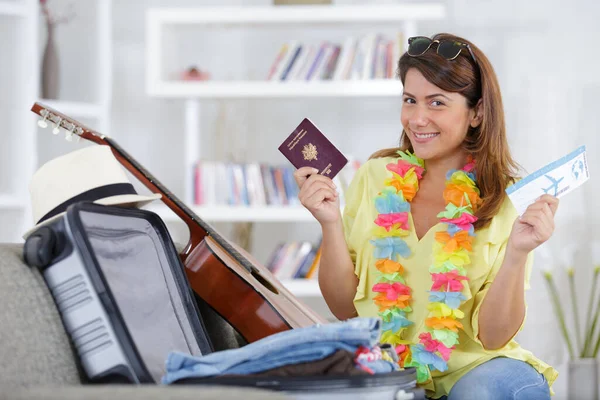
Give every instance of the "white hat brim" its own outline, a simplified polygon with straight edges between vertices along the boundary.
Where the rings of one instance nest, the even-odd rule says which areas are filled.
[[[92,203],[109,206],[114,205],[135,205],[136,208],[140,208],[162,197],[161,193],[156,193],[149,195],[145,195],[129,194],[112,196],[96,200]],[[63,216],[66,212],[62,212],[36,225],[30,229],[23,235],[23,239],[26,240],[28,236],[42,226],[50,224]]]

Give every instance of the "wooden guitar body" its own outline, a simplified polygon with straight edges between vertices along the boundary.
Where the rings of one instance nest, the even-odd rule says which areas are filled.
[[[299,302],[291,300],[291,294],[268,272],[257,268],[250,271],[243,267],[220,245],[212,237],[208,236],[192,249],[183,260],[189,282],[199,296],[205,301],[250,343],[272,334],[294,328],[311,325],[316,322],[310,311]]]

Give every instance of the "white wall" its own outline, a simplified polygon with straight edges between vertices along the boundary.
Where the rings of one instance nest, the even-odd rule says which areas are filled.
[[[517,160],[530,172],[582,144],[587,144],[592,180],[562,200],[557,217],[557,231],[551,242],[556,257],[560,257],[560,250],[571,244],[580,245],[577,267],[579,303],[587,306],[591,260],[589,241],[593,238],[600,240],[600,214],[593,201],[600,189],[597,177],[600,173],[598,127],[600,121],[599,102],[600,77],[596,72],[600,57],[595,41],[600,31],[597,20],[600,15],[600,5],[594,1],[574,0],[568,3],[557,0],[448,0],[449,19],[420,25],[419,34],[427,35],[444,31],[464,36],[478,45],[490,58],[498,74],[503,92],[510,144]],[[241,161],[255,158],[261,161],[286,162],[275,148],[303,117],[310,116],[344,152],[363,159],[378,148],[394,145],[400,132],[399,119],[400,101],[395,99],[308,99],[304,100],[203,101],[203,157],[223,157],[223,143],[229,143]],[[157,6],[228,5],[261,5],[270,1],[182,0],[145,1],[121,0],[113,4],[114,74],[111,135],[176,194],[183,194],[183,102],[178,100],[159,100],[146,97],[144,83],[145,59],[144,17],[146,8]],[[257,66],[270,63],[280,42],[293,38],[294,32],[283,29],[274,33],[275,40],[260,43],[252,32],[240,32],[236,35],[197,37],[197,60],[218,69],[213,74],[236,77],[242,74],[258,80],[267,73]],[[520,337],[521,343],[547,362],[557,367],[561,374],[555,388],[561,399],[565,392],[566,355],[550,305],[538,262],[532,277],[532,289],[528,296],[528,322]],[[305,238],[316,241],[318,231],[314,223],[291,225],[282,224],[258,224],[255,228],[255,255],[263,262],[279,239]],[[224,46],[221,60],[203,60],[202,44],[215,49]],[[63,69],[64,78],[86,64],[71,64]],[[63,37],[62,47],[67,48],[76,43],[77,37]],[[214,138],[216,132],[225,133],[227,139],[218,143]],[[340,31],[332,30],[321,33],[336,38]],[[74,86],[64,89],[70,93],[78,89]],[[566,275],[557,269],[556,274],[561,279]],[[172,227],[175,235],[181,235],[176,227]],[[229,226],[216,226],[228,232]],[[227,120],[226,130],[219,124]]]

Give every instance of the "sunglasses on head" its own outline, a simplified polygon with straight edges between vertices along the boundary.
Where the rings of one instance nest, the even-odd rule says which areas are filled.
[[[469,44],[449,39],[437,40],[422,36],[418,36],[416,37],[411,37],[407,40],[409,45],[407,51],[408,55],[414,57],[423,55],[435,42],[437,45],[437,54],[448,60],[452,60],[456,59],[462,50],[462,49],[467,48],[471,56],[477,65],[476,58],[469,45]]]

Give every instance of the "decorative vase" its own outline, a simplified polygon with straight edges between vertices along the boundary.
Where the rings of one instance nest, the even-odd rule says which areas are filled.
[[[42,98],[47,99],[58,99],[59,81],[59,65],[58,56],[54,39],[54,24],[47,23],[47,40],[43,55],[42,66],[41,87],[42,85]]]
[[[569,361],[568,366],[568,399],[594,400],[598,400],[598,361],[594,358],[583,358]]]

